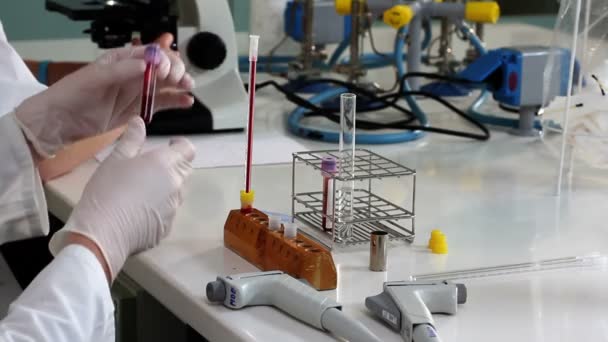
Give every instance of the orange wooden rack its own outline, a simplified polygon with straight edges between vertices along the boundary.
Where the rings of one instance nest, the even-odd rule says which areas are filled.
[[[318,290],[331,290],[337,288],[337,271],[331,253],[322,245],[299,233],[295,239],[288,239],[283,236],[283,227],[278,231],[271,231],[268,226],[268,219],[267,215],[256,209],[246,215],[237,209],[230,212],[224,227],[224,245],[263,271],[279,270],[299,279],[305,279],[310,285]]]

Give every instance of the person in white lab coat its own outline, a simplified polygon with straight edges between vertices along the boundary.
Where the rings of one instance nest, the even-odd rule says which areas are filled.
[[[128,122],[128,128],[112,153],[99,167],[87,185],[64,228],[54,235],[49,246],[56,259],[43,270],[9,309],[8,315],[0,321],[0,341],[114,341],[113,305],[109,288],[128,256],[154,246],[167,235],[177,208],[181,201],[181,188],[190,171],[195,148],[185,139],[174,139],[169,145],[144,153],[139,153],[145,137],[145,128],[141,119],[137,117],[138,97],[145,67],[142,46],[112,50],[94,62],[45,90],[35,84],[20,68],[25,67],[7,42],[0,28],[0,111],[9,113],[0,117],[0,237],[0,243],[46,234],[48,230],[45,198],[36,166],[42,160],[52,157],[65,146],[79,139],[113,129]],[[156,100],[159,108],[191,106],[193,101],[188,92],[194,84],[178,56],[168,52],[162,54],[158,71],[159,91]]]
[[[50,86],[65,77],[83,67],[88,63],[78,62],[44,62],[40,63],[33,60],[25,60],[26,68],[23,61],[6,41],[0,19],[0,40],[6,44],[0,44],[0,107],[8,109],[0,111],[0,116],[5,114],[20,103],[25,98],[46,89],[44,85],[40,84],[32,74],[36,74]],[[16,296],[20,292],[19,288],[26,288],[38,273],[53,259],[47,248],[50,236],[42,236],[0,244],[0,269],[4,269],[2,257],[12,272],[6,272],[0,271],[0,282],[5,285],[0,286],[0,317],[6,314],[9,304]],[[37,164],[37,169],[43,184],[69,172],[83,163],[93,158],[97,153],[111,144],[121,135],[125,128],[123,126],[114,130],[85,139],[65,147],[53,158],[44,160]],[[163,48],[169,49],[174,39],[170,33],[164,33],[155,40]],[[54,232],[64,224],[50,216],[50,233]],[[132,45],[141,45],[141,41],[135,39]]]

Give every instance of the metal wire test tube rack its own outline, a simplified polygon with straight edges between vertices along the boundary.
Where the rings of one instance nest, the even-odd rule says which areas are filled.
[[[305,165],[321,173],[321,167],[322,159],[328,157],[339,159],[339,150],[331,150],[293,153],[292,165],[292,218],[306,224],[300,231],[330,248],[369,243],[371,231],[383,230],[388,233],[390,240],[398,240],[412,242],[415,234],[415,211],[416,171],[406,167],[370,151],[365,149],[357,149],[355,155],[355,163],[354,174],[350,172],[343,173],[342,178],[338,173],[331,175],[334,192],[331,214],[326,214],[323,209],[323,191],[301,192],[296,189],[297,177],[296,166]],[[372,191],[372,180],[407,177],[411,179],[412,187],[411,202],[408,209],[393,202],[379,196]],[[338,182],[353,182],[357,183],[352,198],[352,209],[353,215],[341,224],[348,224],[352,226],[352,235],[346,237],[336,233],[336,229],[325,231],[322,226],[323,217],[332,223],[332,227],[336,228],[340,217],[338,202]]]

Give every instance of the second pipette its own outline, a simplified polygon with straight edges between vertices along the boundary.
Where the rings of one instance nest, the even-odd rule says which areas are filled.
[[[249,84],[248,88],[249,96],[249,102],[247,123],[246,136],[247,134],[246,149],[246,156],[245,189],[241,191],[240,195],[241,205],[241,212],[248,213],[252,211],[254,196],[254,192],[251,188],[251,168],[253,160],[253,126],[254,122],[255,100],[256,71],[257,65],[259,36],[255,35],[250,35],[249,59],[250,63],[249,76]]]

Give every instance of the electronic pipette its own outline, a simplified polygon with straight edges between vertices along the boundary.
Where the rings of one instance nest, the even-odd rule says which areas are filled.
[[[452,315],[456,313],[458,304],[465,303],[467,295],[466,288],[463,284],[456,284],[445,281],[433,282],[417,282],[398,281],[394,282],[386,282],[383,287],[384,291],[378,295],[366,298],[365,304],[367,308],[395,330],[399,331],[405,342],[442,342],[435,328],[432,313],[442,313]]]
[[[352,342],[374,342],[380,340],[360,322],[349,317],[341,311],[341,305],[333,300],[322,295],[311,287],[280,271],[250,273],[219,277],[215,281],[208,283],[206,290],[207,298],[212,302],[222,302],[227,307],[233,309],[239,309],[249,306],[262,305],[273,306],[294,317],[310,325],[322,330],[330,332],[337,336]]]

